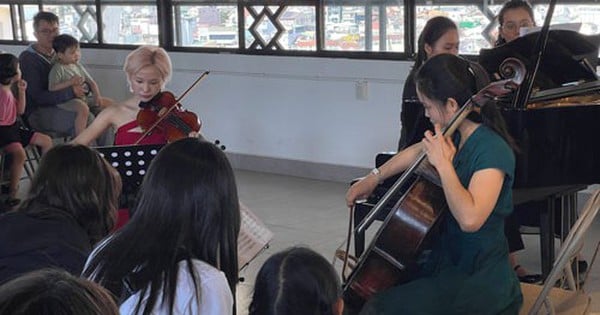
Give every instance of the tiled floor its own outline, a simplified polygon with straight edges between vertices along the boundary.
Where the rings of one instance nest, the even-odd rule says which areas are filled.
[[[288,247],[296,245],[306,245],[331,260],[335,251],[344,241],[348,223],[348,210],[345,206],[344,197],[348,185],[343,183],[320,181],[293,177],[246,171],[236,171],[240,200],[260,218],[265,222],[275,235],[270,247],[257,257],[241,274],[246,279],[238,291],[238,314],[245,314],[255,276],[263,262],[272,254]],[[534,235],[525,235],[526,249],[519,254],[520,263],[533,272],[539,272],[539,237]],[[591,311],[600,313],[600,275],[597,266],[593,266],[585,287],[592,296],[592,304]],[[600,238],[600,218],[596,219],[586,239],[583,257],[590,263]],[[581,206],[587,194],[580,192]],[[341,263],[337,261],[336,266],[340,270]]]

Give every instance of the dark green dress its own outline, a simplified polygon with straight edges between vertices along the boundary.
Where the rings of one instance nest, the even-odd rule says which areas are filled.
[[[422,268],[419,277],[411,282],[394,287],[377,295],[367,303],[361,314],[517,314],[522,303],[522,297],[518,280],[509,263],[507,242],[503,230],[505,217],[512,212],[512,187],[515,164],[515,159],[511,149],[502,138],[486,126],[482,125],[475,130],[455,156],[453,163],[462,184],[467,188],[473,174],[479,170],[493,168],[502,170],[506,175],[498,201],[489,218],[477,232],[463,232],[450,212],[446,214],[441,225],[440,234]]]

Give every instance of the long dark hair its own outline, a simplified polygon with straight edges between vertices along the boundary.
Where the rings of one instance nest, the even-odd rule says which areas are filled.
[[[294,247],[278,253],[270,257],[261,268],[256,279],[253,298],[249,310],[249,315],[333,315],[333,307],[341,295],[341,288],[338,276],[330,263],[317,253],[307,248]]]
[[[425,50],[425,43],[433,47],[438,40],[445,34],[450,30],[458,30],[457,25],[450,19],[446,17],[442,16],[438,16],[432,18],[427,21],[425,26],[419,36],[418,41],[418,49],[416,59],[413,68],[416,71],[427,59],[427,54]]]
[[[416,75],[416,84],[418,91],[430,99],[438,101],[441,104],[445,104],[449,98],[452,98],[461,106],[467,102],[471,96],[478,92],[480,88],[478,81],[478,72],[470,62],[460,57],[449,54],[442,54],[430,58],[418,71]],[[494,102],[488,102],[482,106],[479,113],[472,111],[466,118],[476,122],[481,123],[489,127],[497,133],[514,149],[516,149],[515,141],[510,135],[507,130],[506,124],[502,116]]]
[[[66,144],[54,147],[45,154],[35,175],[26,198],[17,211],[36,216],[50,215],[49,211],[54,212],[60,211],[64,214],[69,215],[87,232],[92,246],[107,235],[112,229],[116,220],[116,214],[121,186],[121,181],[117,172],[94,150],[82,145]]]
[[[505,2],[497,15],[497,19],[499,24],[499,30],[504,24],[504,16],[507,11],[515,9],[522,9],[526,10],[535,26],[535,21],[533,9],[529,2],[522,0],[510,0]],[[499,31],[497,40],[494,46],[497,46],[506,43],[506,41],[501,35]]]
[[[134,214],[130,222],[99,248],[83,274],[100,283],[118,296],[122,296],[124,281],[141,295],[136,307],[136,313],[150,314],[155,306],[165,301],[172,313],[174,302],[180,261],[185,261],[192,276],[198,300],[200,292],[199,275],[194,271],[192,259],[201,260],[223,271],[234,297],[238,274],[237,242],[240,226],[240,216],[236,185],[233,171],[224,153],[212,143],[193,138],[187,138],[169,144],[162,149],[151,164],[141,186]],[[163,292],[163,301],[158,301],[160,292]],[[149,299],[142,303],[147,294]]]

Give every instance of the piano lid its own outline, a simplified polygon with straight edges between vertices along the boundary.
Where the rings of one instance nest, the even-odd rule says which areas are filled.
[[[566,30],[550,30],[544,57],[534,81],[534,88],[541,90],[557,88],[569,83],[581,81],[594,81],[598,80],[595,70],[598,63],[598,57],[600,42],[600,35],[584,35],[574,31]],[[490,49],[481,49],[479,56],[479,62],[493,78],[498,71],[499,66],[507,57],[514,57],[524,62],[528,71],[532,71],[538,54],[534,49],[539,32],[534,32],[518,38],[506,44]]]

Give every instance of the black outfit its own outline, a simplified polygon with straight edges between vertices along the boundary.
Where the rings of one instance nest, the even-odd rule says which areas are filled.
[[[416,86],[414,80],[416,69],[413,68],[406,79],[403,91],[402,99],[401,120],[401,128],[400,137],[398,145],[398,151],[399,151],[413,144],[420,142],[424,137],[425,130],[433,130],[433,126],[428,118],[424,116],[424,111],[422,103],[418,99],[416,91]]]
[[[83,269],[86,260],[92,248],[89,236],[70,214],[62,210],[33,203],[30,213],[15,211],[0,215],[0,284],[27,272],[50,267],[63,269],[75,275],[80,275]]]
[[[21,122],[18,119],[15,124],[7,126],[0,126],[0,148],[14,142],[19,142],[24,147],[30,144],[32,138],[35,132],[32,131],[23,126]]]

